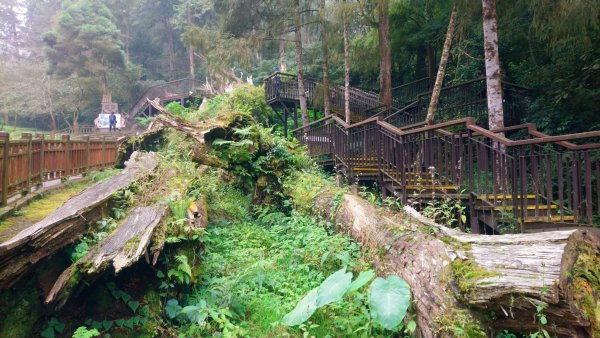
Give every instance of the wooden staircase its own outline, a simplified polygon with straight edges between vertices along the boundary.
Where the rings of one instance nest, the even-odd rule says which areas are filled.
[[[310,155],[331,166],[351,183],[376,182],[384,197],[393,196],[405,204],[416,202],[423,205],[434,199],[452,198],[468,208],[468,222],[473,233],[532,232],[565,229],[580,226],[600,225],[600,144],[588,143],[600,138],[600,131],[569,135],[549,136],[537,131],[534,124],[514,125],[498,130],[491,131],[481,127],[487,112],[484,99],[471,93],[480,93],[481,79],[441,89],[445,96],[439,123],[432,125],[424,125],[423,93],[411,101],[408,87],[399,88],[405,92],[396,101],[407,105],[403,107],[381,108],[375,94],[357,90],[354,99],[352,124],[348,124],[336,114],[318,119],[292,131],[295,137],[308,148]],[[286,86],[277,85],[277,74],[266,81],[267,102],[271,104],[297,104],[297,83],[293,77],[285,78]],[[527,95],[526,88],[508,87],[506,104],[512,104],[510,111],[518,113],[519,99]],[[317,82],[308,85],[308,102],[312,102]],[[332,102],[332,112],[341,112],[340,95],[336,94],[337,102]],[[427,87],[427,80],[414,83],[415,90]],[[525,140],[522,132],[523,128],[527,130]]]

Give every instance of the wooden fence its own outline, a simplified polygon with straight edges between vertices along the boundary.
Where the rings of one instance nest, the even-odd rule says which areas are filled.
[[[23,133],[21,139],[11,140],[8,133],[0,131],[0,175],[1,197],[0,205],[6,205],[9,197],[19,193],[29,192],[32,187],[42,184],[43,182],[81,174],[114,166],[118,150],[118,140],[105,136],[91,137],[87,135],[72,140],[69,135],[64,135],[59,139],[50,138],[46,135]]]

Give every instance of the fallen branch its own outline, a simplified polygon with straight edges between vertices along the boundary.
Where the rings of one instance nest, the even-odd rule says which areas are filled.
[[[314,210],[332,219],[365,246],[386,253],[375,258],[375,264],[382,275],[396,274],[405,279],[411,287],[419,326],[423,337],[451,336],[456,325],[490,335],[505,329],[515,332],[537,332],[540,326],[539,315],[543,314],[547,320],[545,328],[553,337],[593,337],[599,334],[600,323],[594,312],[600,306],[596,294],[598,290],[597,267],[600,262],[600,233],[593,229],[585,229],[528,234],[493,236],[467,234],[443,227],[420,215],[414,209],[406,208],[406,213],[391,215],[356,196],[347,194],[342,197],[337,209],[333,192],[318,194],[314,200]],[[494,320],[488,320],[491,313]]]
[[[130,266],[139,260],[141,256],[145,254],[155,230],[160,225],[166,214],[167,208],[164,204],[152,207],[139,207],[134,209],[118,228],[114,234],[108,237],[93,250],[62,273],[55,283],[45,300],[46,304],[53,303],[56,309],[60,309],[83,281],[90,284],[108,270],[112,270],[116,275],[123,269]]]
[[[153,153],[142,154],[135,152],[126,164],[126,168],[120,173],[107,180],[94,184],[69,200],[45,218],[20,232],[12,238],[5,242],[0,244],[0,289],[7,288],[13,285],[42,259],[54,253],[65,246],[81,238],[89,230],[88,226],[95,226],[95,222],[107,214],[107,203],[114,193],[130,185],[136,180],[146,178],[158,165],[157,156]]]

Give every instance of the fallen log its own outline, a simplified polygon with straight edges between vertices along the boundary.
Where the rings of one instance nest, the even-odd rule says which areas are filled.
[[[395,274],[404,278],[411,287],[419,328],[423,337],[456,336],[478,337],[493,336],[502,329],[518,333],[538,332],[542,315],[548,323],[540,325],[552,336],[565,337],[600,337],[600,319],[597,315],[600,304],[598,300],[600,270],[600,233],[594,229],[571,230],[531,234],[492,236],[467,234],[441,226],[425,218],[409,207],[405,213],[391,214],[354,195],[346,194],[339,200],[332,191],[315,195],[313,211],[333,220],[364,246],[385,254],[373,257],[379,273],[384,275]],[[314,195],[307,191],[303,194],[301,186],[294,196]],[[460,328],[464,334],[458,334],[455,328]]]
[[[156,117],[155,121],[166,127],[169,127],[184,133],[196,141],[201,144],[207,143],[208,144],[217,139],[225,139],[232,133],[235,128],[243,128],[255,122],[252,116],[244,113],[232,113],[222,114],[213,119],[206,120],[199,123],[190,122],[171,113],[166,109],[157,101],[148,100],[149,103],[156,109],[162,113]]]
[[[89,226],[95,226],[95,222],[105,216],[108,210],[107,203],[114,193],[130,185],[135,181],[148,176],[158,165],[158,159],[155,153],[136,153],[126,163],[126,168],[120,173],[107,180],[99,182],[84,190],[69,200],[45,218],[20,232],[12,238],[0,244],[0,289],[8,288],[13,285],[42,259],[54,253],[65,246],[81,238],[87,231]]]
[[[130,266],[139,260],[141,256],[145,254],[156,228],[160,225],[167,212],[167,206],[163,205],[149,207],[138,207],[134,209],[113,234],[105,239],[85,256],[65,270],[58,278],[45,300],[46,305],[52,303],[57,310],[61,308],[72,294],[77,291],[77,286],[84,282],[89,285],[101,275],[109,270],[117,274],[123,269]]]

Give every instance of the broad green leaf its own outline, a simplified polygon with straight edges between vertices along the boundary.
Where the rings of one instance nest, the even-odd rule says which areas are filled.
[[[129,328],[129,329],[133,329],[134,325],[134,322],[132,318],[125,320],[123,326]]]
[[[47,338],[54,338],[55,336],[54,328],[52,326],[48,326],[45,330],[41,332],[41,336]]]
[[[317,291],[319,287],[317,287],[308,292],[296,306],[293,310],[284,316],[281,322],[284,325],[290,326],[294,326],[299,325],[303,323],[315,312],[317,308],[316,303],[317,295]]]
[[[109,330],[113,325],[113,321],[105,320],[102,323],[103,329],[105,330]]]
[[[131,300],[127,302],[127,304],[131,310],[132,310],[134,314],[138,308],[140,304],[139,301]]]
[[[318,288],[317,293],[316,304],[317,308],[319,308],[330,303],[335,302],[341,300],[344,295],[347,291],[351,283],[352,279],[352,272],[347,272],[345,267],[330,275]]]
[[[375,277],[375,272],[372,270],[368,270],[360,273],[360,275],[351,283],[347,292],[351,292],[359,289],[369,282],[370,281]]]
[[[369,304],[374,320],[386,329],[391,330],[395,329],[402,321],[410,304],[410,288],[406,282],[398,276],[393,275],[385,279],[377,277],[371,285],[369,296]]]
[[[166,313],[170,320],[171,319],[176,318],[181,309],[181,305],[180,307],[176,299],[171,299],[167,301],[166,308]]]
[[[121,318],[122,319],[117,319],[115,320],[115,324],[120,327],[123,327],[124,323],[125,320]]]

